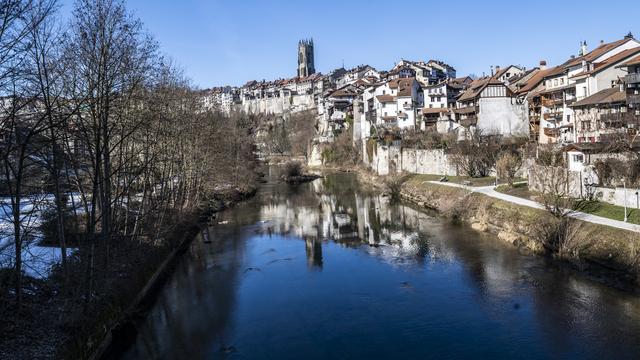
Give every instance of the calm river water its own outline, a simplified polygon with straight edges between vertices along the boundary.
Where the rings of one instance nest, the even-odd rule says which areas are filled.
[[[613,359],[640,358],[640,297],[599,284],[548,259],[522,254],[509,244],[402,204],[390,205],[386,198],[361,191],[354,176],[340,173],[302,185],[265,184],[255,198],[223,213],[192,245],[147,318],[133,347],[126,352],[123,359],[470,359],[482,358],[561,359]]]

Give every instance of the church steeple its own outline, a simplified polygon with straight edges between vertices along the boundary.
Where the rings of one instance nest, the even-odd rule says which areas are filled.
[[[313,38],[300,40],[298,44],[298,58],[297,77],[305,77],[315,73],[314,62],[314,49]]]

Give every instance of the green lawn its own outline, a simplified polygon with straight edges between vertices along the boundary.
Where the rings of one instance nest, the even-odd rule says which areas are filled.
[[[512,187],[510,187],[506,184],[497,186],[495,190],[502,193],[522,198],[527,199],[534,200],[534,193],[530,192],[527,183],[517,183]]]
[[[489,186],[495,184],[495,177],[486,177],[474,178],[466,176],[447,176],[448,182],[454,183],[461,184],[468,182],[470,183],[470,186]],[[439,181],[444,175],[422,174],[412,175],[412,178],[421,181]],[[514,179],[515,182],[526,180],[524,179]],[[504,181],[500,180],[499,181],[500,184],[505,183]]]
[[[595,215],[611,219],[623,221],[624,217],[624,207],[618,206],[603,202],[592,200],[594,201],[582,200],[577,202],[574,208],[576,210]],[[636,224],[640,224],[640,210],[632,208],[627,208],[628,213],[628,222]]]

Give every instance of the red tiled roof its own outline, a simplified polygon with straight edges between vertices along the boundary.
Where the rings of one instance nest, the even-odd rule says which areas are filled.
[[[606,59],[601,62],[594,64],[594,69],[586,72],[582,72],[577,74],[571,77],[577,77],[594,74],[599,72],[634,55],[640,54],[640,46],[635,48],[627,49],[611,57]]]
[[[377,100],[382,103],[386,103],[393,102],[395,101],[395,97],[387,94],[388,95],[380,95],[376,96]]]
[[[424,113],[422,114],[427,114],[444,113],[449,111],[449,109],[447,108],[423,108],[422,112]]]
[[[593,50],[582,56],[577,57],[568,61],[564,66],[569,67],[579,64],[584,60],[591,62],[609,51],[618,47],[630,41],[635,39],[629,37],[625,37],[625,38],[609,43],[602,44]]]
[[[640,63],[640,56],[637,56],[618,66],[626,66],[639,65]]]

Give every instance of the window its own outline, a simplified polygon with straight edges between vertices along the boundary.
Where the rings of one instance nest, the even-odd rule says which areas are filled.
[[[584,155],[580,154],[574,154],[573,157],[573,162],[580,163],[582,163],[584,160]]]
[[[564,83],[564,78],[561,78],[560,81],[560,85],[563,85]]]
[[[444,104],[441,104],[441,108],[444,108]]]
[[[557,86],[558,84],[558,79],[554,79],[554,86]]]
[[[386,90],[383,90],[382,93],[382,95],[385,95],[386,94]]]

